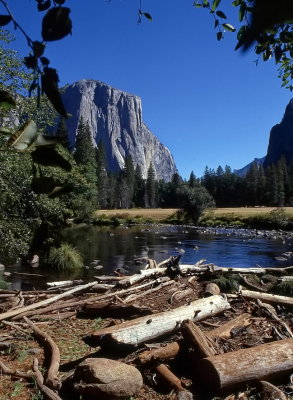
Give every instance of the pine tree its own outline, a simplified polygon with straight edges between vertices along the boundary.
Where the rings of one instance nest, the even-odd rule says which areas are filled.
[[[131,155],[127,155],[125,159],[125,167],[124,167],[126,182],[127,180],[129,194],[130,200],[130,206],[132,206],[134,193],[135,173],[133,162]]]
[[[146,189],[147,197],[147,203],[150,208],[154,208],[156,205],[156,185],[155,172],[153,168],[152,164],[150,164],[147,175]]]
[[[81,117],[78,125],[76,138],[75,147],[74,157],[78,165],[79,164],[85,165],[88,164],[95,164],[95,151],[89,127],[89,125],[83,121],[83,118]]]
[[[86,179],[87,185],[84,189],[84,201],[90,203],[93,209],[97,206],[97,166],[95,150],[92,140],[90,130],[88,124],[84,123],[83,119],[81,117],[78,127],[76,139],[76,148],[74,153],[74,157],[79,167],[80,171]]]
[[[188,184],[190,187],[196,187],[198,184],[198,180],[197,180],[195,175],[193,171],[191,171],[189,179]]]
[[[133,195],[134,202],[136,207],[145,207],[144,197],[145,189],[145,180],[143,179],[141,169],[139,165],[137,164],[135,171],[134,188],[134,197]]]
[[[96,150],[97,175],[97,184],[98,192],[97,199],[98,207],[104,209],[108,208],[109,190],[109,181],[107,169],[106,159],[104,146],[102,141],[100,141]]]

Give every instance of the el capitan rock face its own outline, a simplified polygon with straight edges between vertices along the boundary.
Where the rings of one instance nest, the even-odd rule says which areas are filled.
[[[124,161],[126,156],[130,154],[135,165],[140,165],[144,179],[146,178],[148,169],[151,162],[155,171],[157,179],[171,180],[173,174],[177,172],[174,160],[170,152],[154,135],[142,121],[142,107],[140,98],[109,86],[99,81],[85,79],[66,87],[62,96],[67,112],[72,114],[67,123],[71,144],[74,146],[78,122],[81,117],[89,124],[93,139],[97,145],[102,140],[105,148],[108,167],[111,171],[120,171],[124,166]]]
[[[290,163],[293,157],[293,100],[292,98],[286,108],[284,116],[280,124],[276,124],[271,130],[267,154],[264,161],[264,168],[271,164],[275,164],[281,157],[283,155],[286,157],[287,163]]]

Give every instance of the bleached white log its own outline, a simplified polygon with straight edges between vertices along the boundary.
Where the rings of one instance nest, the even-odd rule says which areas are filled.
[[[229,304],[221,295],[217,295],[197,300],[186,306],[182,306],[169,311],[159,313],[129,321],[114,326],[99,330],[83,339],[92,345],[106,344],[106,343],[137,346],[145,342],[151,341],[179,329],[182,322],[187,319],[191,319],[194,321],[199,321],[203,319],[217,314],[225,310],[231,308]]]
[[[262,300],[266,302],[270,302],[278,304],[293,306],[293,297],[283,296],[259,292],[246,290],[241,290],[240,293],[243,297]]]

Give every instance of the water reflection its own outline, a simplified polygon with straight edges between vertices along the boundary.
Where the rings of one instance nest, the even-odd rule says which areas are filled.
[[[288,250],[288,245],[281,239],[273,240],[265,237],[241,236],[236,231],[228,235],[224,232],[220,234],[202,233],[191,227],[161,226],[150,227],[138,226],[129,228],[125,227],[112,228],[82,225],[66,229],[63,233],[63,239],[74,245],[83,255],[86,267],[82,271],[71,272],[53,271],[41,266],[33,270],[26,267],[15,266],[13,271],[24,272],[32,272],[43,274],[44,278],[13,276],[13,287],[19,289],[44,286],[47,281],[71,279],[89,279],[96,275],[112,273],[116,268],[126,268],[130,274],[136,272],[139,268],[134,261],[137,257],[148,257],[154,259],[158,262],[172,255],[182,254],[181,263],[192,264],[201,259],[205,259],[209,262],[220,266],[233,267],[251,267],[257,264],[266,267],[280,265],[273,258]],[[104,267],[101,269],[96,268],[97,264]],[[93,260],[98,260],[93,264]]]

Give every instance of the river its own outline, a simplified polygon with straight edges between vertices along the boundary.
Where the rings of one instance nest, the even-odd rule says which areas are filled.
[[[44,275],[44,277],[26,278],[12,274],[13,288],[39,287],[41,283],[66,279],[90,279],[95,275],[112,273],[116,268],[123,268],[130,274],[136,272],[139,268],[134,260],[141,257],[148,257],[160,261],[172,255],[182,254],[181,263],[186,264],[192,264],[201,259],[205,259],[207,263],[213,263],[219,266],[234,267],[252,267],[258,265],[265,267],[280,266],[280,263],[273,258],[291,249],[291,240],[286,240],[279,234],[266,233],[259,231],[214,229],[198,230],[193,227],[171,226],[162,225],[156,226],[149,226],[119,227],[115,228],[81,225],[76,227],[66,229],[63,233],[63,239],[73,244],[83,255],[85,267],[81,270],[72,272],[63,272],[50,269],[41,266],[34,269],[21,266],[9,267],[7,271],[30,272]]]

